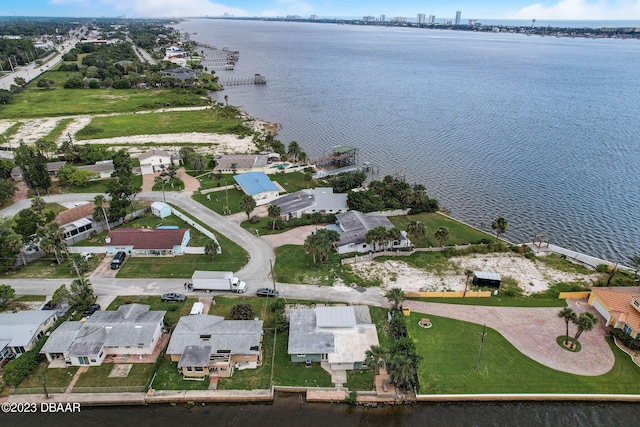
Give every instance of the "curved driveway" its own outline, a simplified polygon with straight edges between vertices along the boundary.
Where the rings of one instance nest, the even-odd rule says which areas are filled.
[[[556,342],[556,337],[565,333],[565,323],[557,314],[561,308],[530,308],[508,307],[470,306],[452,304],[445,304],[410,301],[403,302],[403,306],[409,307],[411,311],[450,318],[480,324],[485,324],[499,332],[521,352],[532,359],[550,368],[578,375],[595,376],[605,374],[614,367],[615,358],[604,337],[603,319],[583,300],[569,300],[569,306],[579,313],[589,310],[598,317],[599,321],[594,330],[583,333],[579,340],[582,346],[582,351],[575,353],[564,350]],[[570,334],[575,333],[575,327],[570,326]]]

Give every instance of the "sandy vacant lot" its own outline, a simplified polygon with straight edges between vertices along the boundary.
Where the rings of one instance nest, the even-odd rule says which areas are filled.
[[[381,262],[364,262],[352,265],[353,270],[363,277],[373,279],[377,277],[382,279],[384,288],[399,287],[406,291],[464,291],[466,279],[465,270],[494,272],[499,274],[503,277],[511,277],[517,281],[526,295],[546,290],[552,283],[561,282],[593,280],[595,276],[587,276],[562,272],[552,269],[541,263],[530,260],[516,254],[504,253],[495,254],[479,254],[453,258],[449,260],[456,266],[450,270],[439,275],[412,267],[400,259]]]

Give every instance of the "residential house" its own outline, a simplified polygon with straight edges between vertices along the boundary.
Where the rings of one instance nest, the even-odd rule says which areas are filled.
[[[0,314],[0,365],[7,359],[12,359],[33,348],[39,339],[43,337],[48,329],[53,327],[58,317],[56,311],[52,310],[25,310],[13,313],[4,313]]]
[[[99,175],[99,179],[106,179],[111,177],[115,170],[113,163],[113,160],[105,160],[103,161],[99,161],[92,165],[78,166],[77,169],[80,170],[88,170],[94,172]]]
[[[55,222],[58,223],[63,230],[65,243],[69,244],[73,244],[79,241],[89,238],[93,232],[98,233],[103,231],[103,222],[93,220],[93,214],[95,207],[95,203],[89,202],[61,212],[55,218]]]
[[[215,156],[216,165],[212,172],[217,173],[227,173],[240,174],[250,172],[263,172],[269,174],[277,172],[278,168],[271,168],[269,165],[274,161],[278,161],[280,157],[278,153],[269,153],[267,154],[236,154]]]
[[[280,207],[281,211],[281,215],[284,219],[299,218],[304,214],[309,214],[318,212],[323,214],[330,213],[339,213],[348,211],[347,198],[347,194],[343,193],[333,193],[333,189],[329,187],[322,187],[318,188],[303,190],[281,196],[270,202]]]
[[[132,255],[148,256],[171,255],[182,255],[190,239],[190,230],[183,228],[158,228],[154,229],[146,228],[129,228],[123,229],[121,228],[110,231],[105,240],[105,246],[107,249],[107,253],[112,254],[122,251]]]
[[[162,333],[165,311],[150,311],[148,305],[136,304],[121,305],[116,311],[98,311],[84,321],[66,321],[53,331],[39,353],[46,355],[48,362],[58,359],[63,359],[68,364],[75,366],[91,365],[96,366],[101,364],[108,355],[132,356],[137,355],[151,355]]]
[[[262,172],[247,172],[233,177],[237,184],[239,185],[243,192],[253,197],[257,201],[268,199],[272,199],[278,196],[279,192],[283,191],[280,187],[270,180],[266,174]]]
[[[256,368],[262,361],[261,348],[263,321],[259,320],[226,320],[222,317],[209,315],[182,316],[173,332],[166,351],[172,361],[178,363],[178,367],[186,377],[201,377],[213,374],[223,377],[228,377],[232,376],[234,369],[245,369]]]
[[[605,319],[605,326],[610,326],[621,329],[635,339],[640,340],[640,293],[637,287],[615,287],[599,288],[592,288],[588,303],[596,309]]]
[[[175,55],[167,59],[169,61],[179,66],[172,69],[166,69],[162,70],[165,76],[184,81],[191,78],[198,78],[201,74],[201,70],[194,70],[186,67],[187,59],[181,56]]]
[[[171,206],[165,203],[161,202],[155,202],[151,204],[151,210],[152,214],[160,218],[164,218],[170,216],[172,213]]]
[[[159,172],[167,168],[172,163],[179,167],[179,156],[175,155],[163,150],[151,149],[139,156],[140,166],[142,175],[151,174],[155,172]]]
[[[339,226],[326,228],[337,230],[340,235],[340,239],[336,244],[336,249],[339,254],[354,252],[363,253],[369,252],[379,248],[377,244],[375,249],[373,244],[366,243],[366,235],[368,231],[379,226],[383,226],[388,230],[395,227],[386,216],[375,214],[367,214],[357,211],[349,211],[335,215]],[[390,243],[389,248],[398,249],[411,247],[411,241],[409,240],[405,231],[401,231],[401,239]]]
[[[51,162],[47,163],[47,170],[51,177],[56,177],[58,172],[62,166],[66,165],[66,161],[60,161],[56,162]],[[11,176],[14,181],[19,181],[23,180],[22,171],[20,167],[16,166],[11,171]]]
[[[367,306],[335,306],[297,309],[291,310],[289,331],[288,352],[292,362],[325,362],[331,370],[343,370],[366,369],[365,358],[365,353],[372,345],[379,345],[376,327],[372,322]]]

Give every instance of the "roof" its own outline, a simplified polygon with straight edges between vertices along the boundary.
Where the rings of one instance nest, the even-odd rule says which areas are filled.
[[[87,217],[92,217],[95,206],[94,202],[89,202],[67,210],[60,212],[55,218],[55,222],[62,226]]]
[[[138,249],[172,249],[176,246],[181,245],[185,234],[189,230],[184,228],[172,229],[164,229],[128,228],[124,229],[120,228],[112,231],[108,233],[107,239],[110,243],[105,243],[105,246],[132,246]]]
[[[59,161],[57,162],[48,162],[47,165],[47,171],[50,172],[57,172],[60,168],[66,164],[66,161]],[[12,168],[11,173],[12,176],[17,175],[21,175],[22,171],[20,167],[16,166],[17,167]]]
[[[634,298],[640,302],[640,294],[637,287],[631,288],[592,288],[592,291],[611,308],[610,313],[619,321],[624,322],[636,331],[640,333],[640,312],[632,306]]]
[[[252,196],[267,192],[278,192],[280,191],[279,187],[272,182],[264,172],[249,172],[234,176],[234,180],[241,186],[246,193]]]
[[[115,170],[112,159],[108,161],[104,161],[98,162],[92,165],[78,166],[77,169],[80,170],[87,170],[92,171],[98,173],[108,172],[112,172]]]
[[[135,347],[140,346],[151,347],[156,330],[162,322],[166,311],[150,311],[148,305],[136,304],[121,305],[116,311],[97,311],[90,318],[83,322],[65,322],[53,332],[43,347],[40,353],[65,353],[69,356],[97,356],[104,346],[128,346]]]
[[[394,227],[387,217],[382,215],[375,215],[365,214],[359,211],[349,211],[340,214],[336,214],[336,218],[340,225],[341,231],[338,246],[343,246],[351,244],[361,244],[365,243],[365,237],[367,232],[372,229],[379,226],[384,226],[387,230]]]
[[[202,315],[196,316],[182,316],[174,330],[167,348],[166,354],[183,354],[186,348],[190,346],[209,346],[212,354],[222,350],[230,350],[232,354],[258,354],[262,335],[263,320],[225,320],[222,316]]]
[[[197,366],[201,367],[208,366],[209,361],[209,357],[211,353],[211,346],[187,346],[182,354],[182,356],[178,364],[178,368],[182,368],[184,366],[188,366],[190,367]]]
[[[333,152],[338,154],[342,154],[348,152],[356,150],[356,148],[352,146],[344,145],[345,146],[341,146],[333,147]]]
[[[151,149],[139,155],[138,157],[140,161],[156,156],[163,157],[167,157],[171,158],[171,154],[168,152],[163,150]]]
[[[216,166],[215,170],[233,170],[232,164],[235,164],[235,169],[250,169],[254,167],[264,167],[267,165],[269,156],[267,155],[244,154],[244,155],[239,154],[235,155],[223,155],[217,158],[216,159]]]
[[[352,307],[348,307],[320,307],[316,308],[316,323],[318,327],[351,327],[356,325],[356,320],[355,313]]]
[[[167,204],[162,202],[156,201],[151,204],[151,209],[161,210],[167,208],[171,209],[170,205]]]
[[[497,281],[501,281],[501,278],[499,274],[491,272],[478,271],[474,271],[474,276],[479,279]]]
[[[37,333],[40,326],[48,322],[50,318],[56,316],[56,312],[52,310],[25,310],[14,313],[4,313],[0,314],[0,339],[9,341],[11,346],[27,346]]]
[[[328,187],[320,187],[318,188],[301,190],[293,193],[284,195],[272,201],[272,204],[278,205],[281,209],[281,214],[286,215],[293,212],[309,210],[322,211],[333,211],[348,210],[347,199],[347,194],[339,193],[334,194],[332,188]]]

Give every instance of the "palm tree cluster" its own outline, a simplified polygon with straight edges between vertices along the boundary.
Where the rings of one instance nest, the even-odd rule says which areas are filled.
[[[589,312],[584,312],[579,315],[576,314],[574,310],[568,307],[564,307],[557,315],[565,321],[566,327],[564,345],[567,346],[569,342],[569,323],[571,322],[576,325],[577,329],[569,348],[573,350],[580,335],[585,331],[589,331],[594,328],[598,321],[596,316]]]
[[[392,246],[394,241],[399,241],[402,237],[401,231],[395,227],[388,229],[383,226],[378,226],[368,231],[365,236],[365,243],[373,245],[373,251],[381,250],[385,250]]]
[[[305,252],[312,255],[314,265],[318,260],[322,263],[328,261],[329,255],[334,247],[334,243],[339,240],[339,234],[333,230],[321,229],[310,235],[306,239],[303,245]]]
[[[503,217],[499,217],[495,219],[494,219],[491,226],[494,231],[495,231],[496,235],[496,241],[499,239],[500,235],[505,233],[507,228],[509,224]]]

